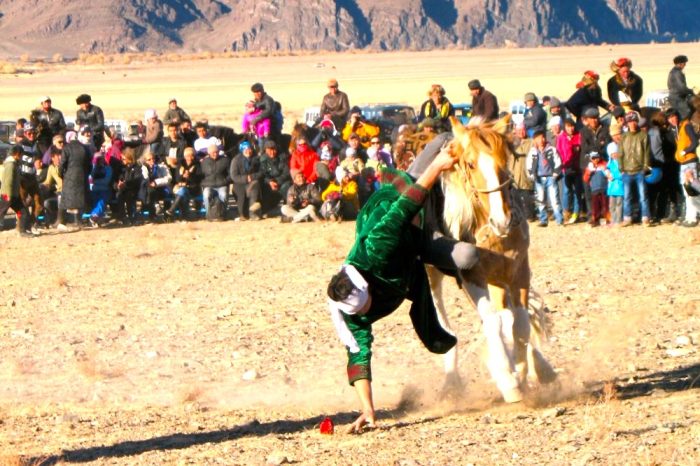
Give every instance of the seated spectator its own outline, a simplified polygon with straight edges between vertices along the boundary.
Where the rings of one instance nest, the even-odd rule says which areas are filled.
[[[260,183],[264,176],[261,170],[260,161],[259,157],[255,154],[250,143],[246,141],[239,144],[239,154],[232,160],[230,171],[230,177],[232,181],[237,203],[240,220],[259,220],[261,215],[261,207],[260,197],[261,188]]]
[[[221,154],[220,150],[217,144],[210,144],[208,148],[207,155],[200,163],[201,171],[203,177],[201,183],[203,195],[203,201],[206,214],[208,219],[211,218],[210,213],[211,199],[214,194],[223,206],[224,218],[228,199],[229,168],[230,164],[229,159]]]
[[[288,191],[286,204],[282,206],[282,223],[290,222],[297,223],[310,220],[317,221],[321,220],[317,212],[321,204],[320,194],[315,184],[305,180],[303,172],[297,171],[293,177],[293,183]]]
[[[265,143],[265,152],[260,160],[261,170],[263,177],[261,186],[262,204],[263,213],[279,206],[280,202],[284,201],[287,192],[292,183],[289,167],[289,155],[286,153],[280,153],[277,144],[270,140]]]
[[[347,172],[342,167],[337,167],[334,182],[330,183],[321,195],[321,199],[323,203],[321,207],[321,215],[325,220],[335,221],[350,220],[355,219],[359,210],[359,203],[358,186],[356,182],[352,180]]]
[[[421,106],[418,118],[418,123],[427,118],[433,119],[436,123],[435,127],[437,133],[451,130],[450,116],[454,116],[454,109],[452,105],[445,95],[445,89],[440,84],[433,84],[428,92],[429,99],[424,102]],[[378,133],[371,135],[372,136],[378,136]]]
[[[404,171],[408,170],[408,168],[413,162],[415,158],[415,154],[411,151],[407,149],[407,145],[401,136],[398,141],[394,144],[393,151],[392,155],[394,164],[398,170]]]
[[[165,112],[163,120],[163,124],[168,125],[172,124],[179,125],[183,122],[190,119],[187,113],[181,108],[178,105],[177,99],[174,97],[169,100],[169,109]]]
[[[478,79],[473,79],[467,84],[472,98],[472,117],[480,117],[485,121],[490,121],[498,119],[499,108],[496,96],[482,86]]]
[[[180,134],[186,142],[186,147],[193,147],[195,141],[198,137],[198,135],[192,127],[192,123],[190,119],[186,119],[181,122],[179,126],[179,130]]]
[[[195,152],[193,148],[189,147],[184,150],[184,158],[179,164],[173,187],[174,200],[170,208],[166,211],[166,215],[174,219],[179,211],[181,219],[188,219],[189,213],[189,201],[201,193],[201,172],[200,165],[195,156]]]
[[[328,120],[323,120],[320,124],[318,133],[311,142],[311,144],[315,150],[320,150],[321,145],[327,141],[330,145],[332,150],[337,153],[346,145],[333,125],[332,121]]]
[[[187,146],[187,142],[185,140],[179,133],[179,126],[175,123],[170,123],[167,127],[167,135],[163,138],[162,145],[162,150],[165,157],[174,157],[178,163],[181,163],[184,157],[184,150]]]
[[[193,146],[195,150],[198,160],[208,155],[210,146],[212,145],[221,146],[221,142],[215,137],[210,135],[208,124],[200,121],[195,126],[195,130],[198,137],[194,142]]]
[[[380,139],[376,137],[371,140],[371,147],[367,150],[368,160],[362,173],[363,178],[365,178],[367,184],[370,188],[372,192],[379,188],[380,171],[384,168],[388,167],[393,168],[393,163],[391,159],[391,155],[382,149]]]
[[[357,155],[356,150],[351,147],[347,147],[345,151],[345,158],[341,161],[340,166],[349,173],[349,175],[353,180],[358,181],[361,174],[365,167],[364,163]]]
[[[380,130],[379,126],[365,120],[359,107],[353,106],[350,112],[350,118],[342,131],[342,137],[344,141],[349,141],[351,133],[358,135],[359,143],[365,148],[369,147],[371,138],[380,134]]]
[[[90,175],[92,180],[91,190],[93,210],[90,213],[90,224],[95,227],[100,226],[105,216],[107,204],[111,199],[112,194],[111,190],[112,182],[112,168],[106,163],[104,153],[99,152],[94,155],[93,167]]]
[[[123,152],[122,157],[123,166],[120,171],[116,184],[116,195],[115,214],[116,220],[120,221],[123,225],[129,225],[137,222],[136,215],[136,203],[143,181],[143,175],[140,167],[136,164],[135,153],[134,149],[128,149]]]
[[[306,137],[302,136],[297,138],[295,150],[292,152],[290,162],[290,171],[293,176],[295,172],[300,171],[304,174],[305,182],[311,183],[315,183],[318,177],[315,168],[316,164],[320,159],[318,155],[308,144]]]
[[[354,153],[364,164],[367,160],[367,155],[365,149],[360,142],[360,137],[356,134],[352,133],[349,138],[347,142],[347,148],[351,148],[355,151]],[[346,151],[342,150],[339,152],[341,162],[345,157]]]
[[[170,192],[170,187],[172,180],[171,173],[166,164],[157,162],[154,153],[147,152],[144,158],[144,165],[141,167],[143,180],[142,188],[140,196],[143,203],[143,210],[148,210],[148,217],[150,221],[155,221],[157,214],[156,209],[160,207],[159,201],[164,201],[167,205]],[[166,205],[166,209],[170,206]]]
[[[328,141],[324,141],[321,145],[320,150],[320,161],[316,163],[316,171],[318,175],[317,183],[319,184],[319,190],[323,191],[327,187],[329,183],[335,179],[335,169],[339,164],[339,157],[333,153],[334,151],[331,145]]]

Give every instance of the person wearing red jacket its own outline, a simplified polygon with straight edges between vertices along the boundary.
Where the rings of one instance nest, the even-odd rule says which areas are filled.
[[[309,145],[307,139],[304,137],[298,137],[296,144],[296,148],[292,153],[290,160],[290,171],[292,175],[296,172],[301,171],[304,175],[305,180],[309,183],[315,183],[318,177],[315,166],[320,160],[319,156]]]

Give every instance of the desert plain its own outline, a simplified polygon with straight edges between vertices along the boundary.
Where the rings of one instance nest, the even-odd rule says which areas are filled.
[[[447,286],[447,301],[457,335],[464,390],[450,399],[441,398],[442,360],[424,349],[412,331],[406,305],[376,324],[373,369],[379,428],[356,436],[343,432],[357,415],[358,403],[345,375],[346,356],[327,315],[325,286],[353,243],[353,222],[287,225],[269,218],[258,222],[198,222],[97,229],[25,239],[3,231],[0,239],[0,464],[378,464],[382,465],[525,464],[587,464],[692,465],[700,463],[700,288],[700,230],[672,226],[588,229],[585,225],[531,229],[533,288],[543,297],[552,332],[544,351],[560,375],[557,384],[533,389],[522,404],[504,405],[483,364],[483,346],[477,314],[455,285]],[[505,103],[529,91],[566,98],[584,70],[595,69],[607,80],[609,62],[622,55],[632,59],[648,90],[663,89],[673,55],[685,53],[691,60],[686,70],[690,85],[700,79],[693,60],[700,56],[698,44],[620,46],[255,57],[97,65],[56,64],[27,73],[0,76],[0,119],[13,119],[26,114],[43,95],[51,95],[55,106],[72,116],[75,96],[87,91],[110,118],[132,119],[151,106],[162,112],[173,95],[190,114],[237,127],[250,84],[259,80],[286,109],[287,123],[321,100],[328,77],[336,77],[353,103],[402,102],[419,106],[430,83],[441,82],[453,102],[469,101],[466,83],[476,76]],[[328,415],[337,426],[334,435],[320,435],[318,425]]]

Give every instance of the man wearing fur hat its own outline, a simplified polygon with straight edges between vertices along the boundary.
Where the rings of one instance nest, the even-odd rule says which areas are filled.
[[[611,63],[610,67],[614,74],[607,82],[607,91],[610,102],[616,106],[620,106],[624,108],[626,112],[634,110],[639,112],[639,102],[642,97],[643,91],[643,79],[631,70],[632,64],[630,59],[623,57]]]
[[[581,117],[584,110],[588,107],[600,107],[611,110],[615,107],[602,98],[602,92],[598,83],[599,79],[599,75],[593,71],[589,70],[584,73],[580,82],[576,85],[577,89],[567,101],[566,106],[569,112],[575,116],[577,120],[577,126],[579,129],[582,125]]]
[[[339,85],[337,80],[332,77],[327,84],[329,91],[323,98],[320,109],[320,115],[316,124],[320,123],[322,119],[328,116],[336,128],[342,128],[345,126],[350,108],[347,94],[339,90]]]
[[[687,86],[684,70],[688,61],[688,57],[684,55],[678,55],[673,59],[674,65],[669,73],[667,81],[667,85],[669,92],[669,102],[671,106],[679,112],[681,120],[686,119],[693,111],[689,105],[689,99],[694,95],[693,90]]]
[[[91,103],[91,96],[87,94],[81,94],[75,99],[79,107],[76,114],[76,123],[78,127],[85,126],[89,126],[92,131],[93,137],[93,142],[96,148],[100,149],[105,139],[104,136],[105,131],[104,120],[104,115],[101,108]]]
[[[423,263],[429,263],[456,274],[472,268],[478,260],[476,246],[443,237],[437,238],[421,227],[421,212],[429,191],[443,171],[451,168],[457,159],[445,147],[435,157],[415,183],[405,172],[385,172],[381,189],[374,193],[359,213],[356,223],[356,239],[340,271],[331,278],[327,291],[330,314],[340,339],[347,349],[348,360],[347,371],[349,383],[354,386],[362,408],[362,413],[350,427],[350,431],[360,433],[365,427],[374,428],[376,419],[373,401],[371,361],[373,336],[371,324],[395,311],[406,298],[412,301],[410,315],[416,333],[429,351],[443,354],[456,344],[456,338],[440,326]]]

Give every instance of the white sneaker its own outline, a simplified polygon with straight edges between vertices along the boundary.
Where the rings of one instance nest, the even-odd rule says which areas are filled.
[[[61,232],[65,232],[69,231],[69,229],[65,224],[58,224],[56,228],[58,232],[59,231]]]
[[[36,226],[32,226],[30,230],[31,234],[36,235],[34,236],[39,236],[41,233],[37,227]]]

